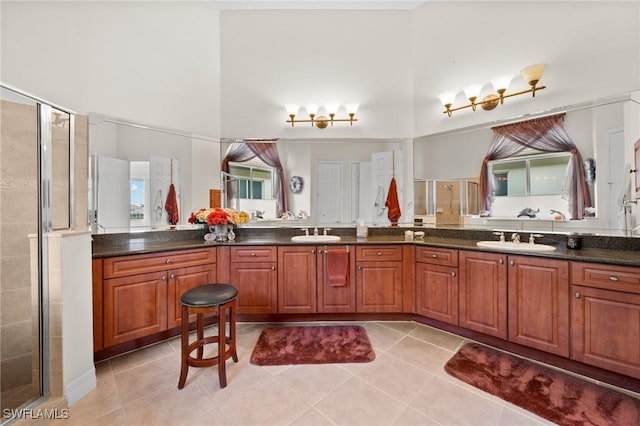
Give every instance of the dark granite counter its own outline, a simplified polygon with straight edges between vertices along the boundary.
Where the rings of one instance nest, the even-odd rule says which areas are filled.
[[[410,244],[455,249],[494,252],[501,252],[512,255],[524,255],[587,262],[595,262],[640,267],[640,238],[610,237],[581,235],[582,249],[566,249],[567,234],[545,234],[535,242],[555,246],[557,250],[550,252],[515,252],[506,250],[488,249],[477,247],[475,242],[483,240],[497,240],[491,231],[454,229],[381,227],[369,229],[369,237],[357,239],[354,228],[335,228],[329,233],[341,236],[341,241],[325,245],[398,244]],[[205,229],[174,231],[164,231],[122,234],[93,234],[93,257],[97,258],[198,248],[225,245],[301,245],[290,240],[293,235],[301,235],[301,230],[294,228],[239,228],[235,231],[237,236],[234,241],[223,243],[208,243],[204,241]],[[423,240],[405,241],[404,231],[411,230],[424,231],[426,235]],[[519,232],[523,241],[528,238],[529,232]],[[314,243],[303,243],[309,245]]]

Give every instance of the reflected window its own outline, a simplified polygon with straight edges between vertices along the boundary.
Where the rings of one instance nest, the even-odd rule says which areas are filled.
[[[563,153],[548,154],[531,155],[524,157],[514,157],[489,162],[489,167],[494,180],[495,196],[561,195],[571,154]]]
[[[131,196],[130,211],[130,220],[134,223],[139,221],[143,221],[145,216],[144,212],[145,202],[144,204],[145,196],[145,184],[144,180],[140,179],[130,179],[130,192]]]
[[[269,200],[273,199],[275,177],[273,168],[256,159],[242,163],[229,163],[229,173],[238,179],[238,194],[240,199],[258,199]]]

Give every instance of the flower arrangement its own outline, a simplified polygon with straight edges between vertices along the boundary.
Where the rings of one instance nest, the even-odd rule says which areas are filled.
[[[225,209],[217,207],[215,208],[202,208],[195,212],[192,212],[188,220],[189,223],[194,224],[220,225],[245,223],[249,221],[249,215],[245,212],[239,212],[232,209]]]

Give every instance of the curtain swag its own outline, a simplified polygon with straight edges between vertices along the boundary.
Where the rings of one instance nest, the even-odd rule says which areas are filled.
[[[590,193],[584,177],[584,164],[579,151],[563,126],[565,113],[499,126],[493,127],[494,135],[487,153],[483,161],[480,173],[480,197],[482,209],[489,210],[491,206],[492,195],[495,191],[494,182],[488,172],[488,165],[489,161],[511,157],[527,148],[545,152],[569,152],[571,156],[563,188],[564,196],[568,201],[572,219],[583,219],[585,207],[592,207]]]
[[[222,162],[221,170],[226,173],[229,173],[229,162],[245,162],[257,156],[266,164],[276,169],[276,183],[275,187],[276,201],[276,214],[279,218],[284,212],[288,210],[285,188],[285,179],[283,169],[275,143],[266,143],[260,142],[256,143],[247,142],[243,143],[234,143],[228,148],[227,153]],[[233,193],[233,188],[231,182],[226,182],[226,206],[230,205]]]

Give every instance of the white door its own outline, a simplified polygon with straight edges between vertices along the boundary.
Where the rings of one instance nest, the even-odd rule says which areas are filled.
[[[395,176],[397,188],[399,204],[403,208],[402,156],[402,152],[378,152],[371,155],[371,194],[373,201],[373,222],[377,224],[390,224],[387,216],[388,210],[385,205],[392,176]]]
[[[98,197],[96,209],[97,209],[97,221],[98,227],[106,231],[125,230],[129,228],[130,218],[130,167],[128,161],[104,156],[98,156],[97,163],[97,191]]]
[[[606,206],[599,205],[597,209],[602,209],[605,211],[601,212],[607,219],[607,229],[624,229],[625,225],[625,221],[624,214],[620,214],[622,210],[621,208],[623,195],[626,193],[628,198],[629,188],[624,185],[627,180],[626,172],[625,168],[620,166],[621,159],[624,159],[624,133],[622,129],[619,129],[608,132],[608,147],[607,151],[608,157],[606,162],[608,171],[606,178],[607,187]],[[596,182],[597,180],[597,167],[596,169]]]
[[[151,206],[150,221],[152,228],[164,228],[169,227],[167,214],[164,207],[167,199],[170,185],[173,182],[176,192],[180,222],[184,223],[184,221],[188,218],[189,212],[184,212],[181,207],[180,173],[179,160],[175,159],[152,156],[150,158],[150,192],[152,205]]]
[[[370,223],[372,220],[372,211],[373,201],[371,197],[372,186],[371,185],[371,162],[361,162],[359,165],[359,191],[358,195],[359,213],[358,217],[366,223]]]
[[[316,223],[323,224],[340,223],[342,219],[342,162],[316,162],[316,200],[315,204],[316,216]]]

